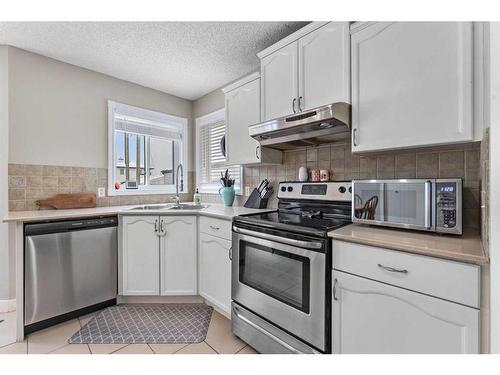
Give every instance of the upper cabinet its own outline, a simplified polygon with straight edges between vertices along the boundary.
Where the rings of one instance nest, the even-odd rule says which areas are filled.
[[[282,164],[282,151],[265,148],[261,148],[260,144],[249,135],[248,127],[252,125],[260,122],[260,97],[261,93],[260,84],[260,74],[257,72],[245,77],[223,89],[225,96],[226,130],[226,155],[229,163],[236,165],[261,164]]]
[[[298,40],[298,58],[299,63],[298,80],[299,88],[298,107],[302,111],[337,102],[345,102],[350,103],[350,78],[349,74],[350,60],[349,24],[345,22],[331,22]]]
[[[379,22],[354,24],[351,29],[352,115],[352,152],[371,151],[470,141],[474,140],[472,95],[473,53],[473,26],[471,22]]]
[[[335,102],[350,102],[349,55],[349,22],[331,22],[327,23],[313,22],[305,27],[258,54],[261,61],[261,119],[265,121],[288,115]]]

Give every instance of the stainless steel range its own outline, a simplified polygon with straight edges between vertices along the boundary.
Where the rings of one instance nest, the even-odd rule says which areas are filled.
[[[351,182],[281,182],[278,191],[278,210],[270,213],[244,215],[233,218],[232,249],[232,332],[262,353],[327,353],[331,351],[330,329],[331,325],[331,271],[331,242],[327,237],[328,232],[351,222]]]

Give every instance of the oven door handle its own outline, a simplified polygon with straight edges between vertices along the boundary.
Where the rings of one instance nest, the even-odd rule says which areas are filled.
[[[299,247],[310,249],[320,249],[324,246],[321,242],[309,241],[305,241],[287,238],[269,234],[257,232],[233,226],[233,231],[237,233],[243,234],[259,238],[265,239],[282,243],[294,246]]]
[[[274,341],[296,354],[308,354],[302,352],[298,350],[279,338],[269,332],[263,328],[254,323],[245,317],[239,314],[237,308],[233,306],[233,312],[237,318],[241,320],[269,338]]]

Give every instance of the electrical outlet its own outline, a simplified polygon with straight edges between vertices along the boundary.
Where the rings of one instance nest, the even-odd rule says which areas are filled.
[[[245,186],[245,196],[249,196],[250,194],[250,186]]]
[[[104,198],[106,194],[105,189],[105,187],[99,187],[97,190],[98,199],[99,198]]]

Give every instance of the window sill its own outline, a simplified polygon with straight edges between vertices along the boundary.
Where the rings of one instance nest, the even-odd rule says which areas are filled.
[[[171,189],[165,190],[149,190],[131,189],[118,191],[114,190],[108,190],[108,196],[118,196],[141,195],[175,195],[176,193],[175,187],[172,191]],[[179,194],[186,194],[189,192],[185,191],[179,191]]]

